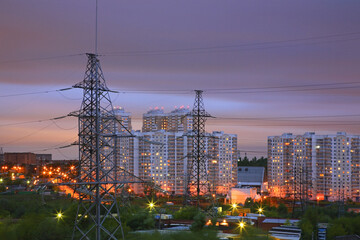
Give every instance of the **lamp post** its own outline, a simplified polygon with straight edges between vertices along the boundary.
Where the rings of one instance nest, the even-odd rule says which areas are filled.
[[[233,214],[236,209],[237,211],[237,204],[235,203],[234,202],[231,206],[232,212],[232,216]]]
[[[152,201],[148,203],[148,207],[150,211],[151,212],[155,207],[155,203]]]
[[[244,224],[246,223],[242,221],[240,222],[239,223],[239,230],[240,228],[239,236],[241,239],[242,234],[242,230],[244,229],[246,224]]]
[[[62,211],[60,211],[56,213],[56,217],[57,221],[58,221],[62,220],[64,216],[63,215]]]

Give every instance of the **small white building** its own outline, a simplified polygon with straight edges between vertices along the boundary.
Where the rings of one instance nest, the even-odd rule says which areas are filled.
[[[255,188],[232,188],[229,192],[227,196],[227,200],[232,204],[234,203],[239,204],[244,204],[247,198],[258,199],[260,198],[260,195],[257,194],[257,189]]]

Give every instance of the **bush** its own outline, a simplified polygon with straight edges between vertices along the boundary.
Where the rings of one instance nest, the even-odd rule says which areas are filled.
[[[129,227],[133,230],[137,230],[150,229],[154,228],[155,224],[154,218],[153,217],[149,212],[145,211],[140,211],[136,213],[135,213],[129,217],[126,223],[127,226]]]
[[[206,222],[205,219],[205,214],[200,212],[194,217],[194,221],[190,228],[191,231],[196,231],[194,232],[202,230]]]
[[[199,212],[198,208],[190,206],[188,207],[186,207],[182,208],[178,211],[174,213],[174,219],[178,219],[193,220],[195,217]]]
[[[145,234],[133,233],[128,235],[126,239],[129,240],[140,240],[138,239],[145,240],[218,240],[217,236],[216,235],[216,231],[202,230],[203,231],[193,232],[188,232],[186,231],[162,234],[160,232],[156,232],[149,234]]]

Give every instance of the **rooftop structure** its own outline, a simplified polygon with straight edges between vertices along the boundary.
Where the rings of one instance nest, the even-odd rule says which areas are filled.
[[[265,172],[265,168],[263,167],[243,166],[239,166],[238,169],[238,176],[237,181],[239,186],[243,187],[246,186],[261,187],[264,181]]]

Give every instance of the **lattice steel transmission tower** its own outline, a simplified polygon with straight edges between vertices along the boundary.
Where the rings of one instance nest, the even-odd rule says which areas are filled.
[[[210,192],[210,186],[208,178],[208,159],[206,149],[206,144],[207,138],[205,130],[205,123],[207,118],[212,116],[205,111],[202,95],[203,91],[201,90],[195,90],[196,94],[194,106],[190,114],[193,118],[193,128],[191,136],[193,140],[192,144],[193,148],[192,152],[190,155],[190,162],[188,166],[188,178],[186,194],[188,195],[191,194],[196,193],[197,203],[199,205],[200,195],[204,195]]]
[[[295,207],[298,204],[300,204],[300,209],[303,213],[306,209],[306,205],[309,199],[309,196],[311,188],[311,175],[311,171],[308,165],[311,164],[306,155],[299,156],[297,153],[294,157],[293,170],[293,176],[294,178],[292,182],[293,184],[293,215],[294,217]]]
[[[96,54],[87,54],[88,58],[87,68],[85,74],[84,80],[73,87],[83,89],[83,101],[78,115],[79,125],[79,174],[77,179],[75,191],[79,194],[79,203],[75,223],[73,235],[73,239],[114,239],[123,238],[123,234],[118,205],[116,200],[119,181],[115,144],[116,134],[116,120],[113,109],[112,103],[110,99],[109,90],[106,85],[99,61]]]

